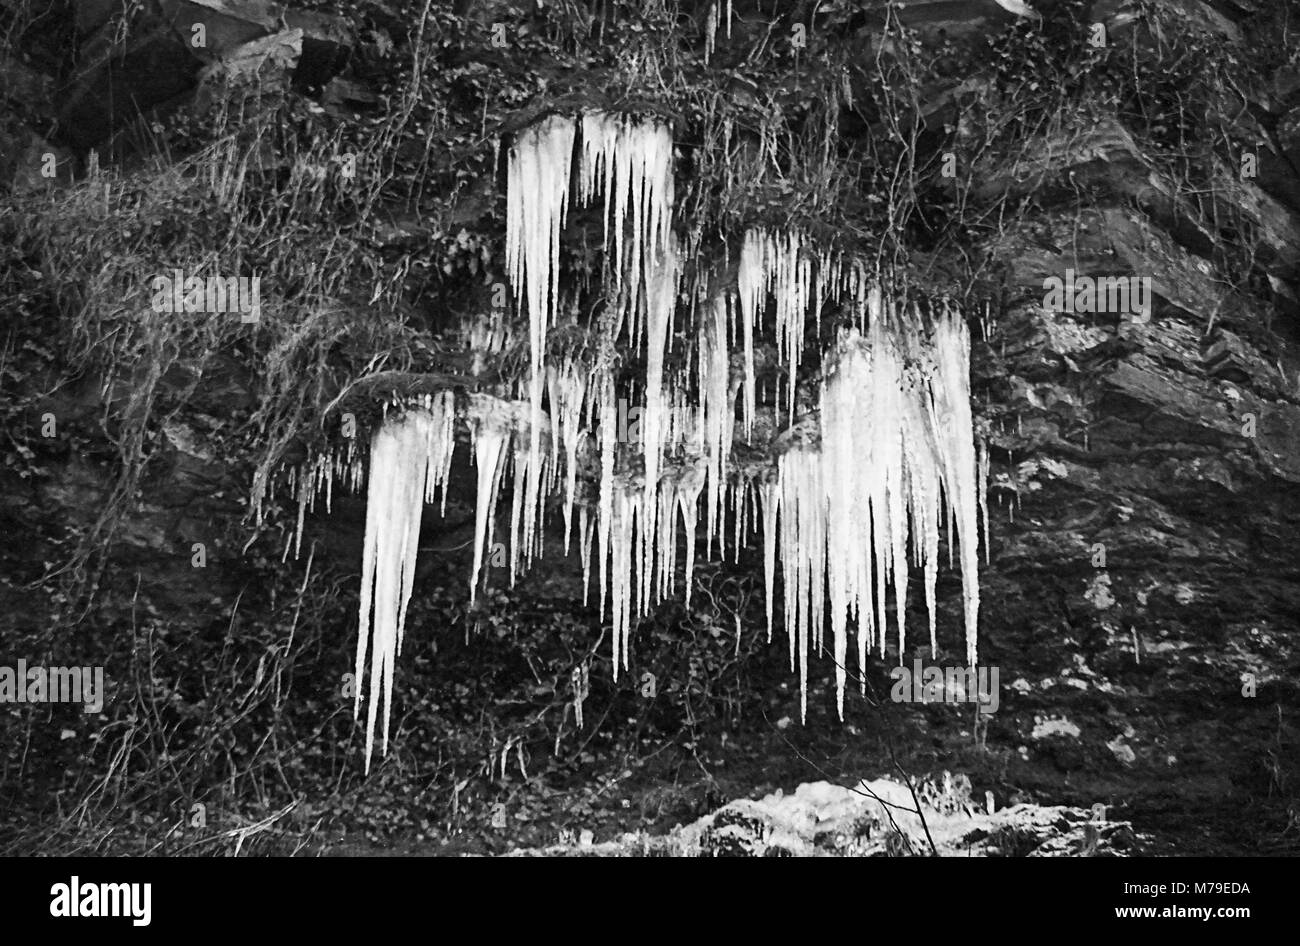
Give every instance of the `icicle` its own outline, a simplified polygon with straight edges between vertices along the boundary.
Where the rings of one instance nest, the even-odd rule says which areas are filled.
[[[613,234],[613,265],[609,268],[628,323],[628,337],[636,346],[640,336],[637,319],[640,306],[650,304],[646,296],[663,257],[669,253],[671,213],[674,199],[671,132],[666,124],[617,116],[604,112],[587,113],[582,120],[582,159],[580,165],[580,194],[584,203],[590,202],[599,186],[604,194],[605,247],[608,253]],[[625,238],[630,230],[631,243]]]
[[[685,534],[686,554],[684,577],[685,584],[684,593],[685,604],[689,606],[693,583],[693,574],[699,497],[704,484],[706,473],[703,464],[694,464],[684,471],[677,485],[677,499]]]
[[[507,448],[512,436],[511,430],[500,414],[498,403],[488,395],[471,395],[471,433],[473,440],[477,474],[475,533],[470,586],[471,603],[473,603],[483,562],[486,543],[491,534],[498,493],[502,479]]]
[[[989,564],[989,550],[990,546],[989,531],[989,520],[987,502],[987,497],[989,466],[988,442],[982,438],[979,443],[978,472],[978,496],[983,528],[985,564]]]
[[[540,552],[544,506],[541,485],[554,479],[549,475],[548,452],[541,449],[540,435],[533,436],[536,429],[530,422],[515,418],[514,427],[517,443],[514,459],[514,498],[512,502],[512,583],[519,568],[528,565]],[[526,441],[530,446],[526,453],[522,449],[522,445]]]
[[[559,388],[560,369],[554,363],[545,365],[544,375],[545,381],[545,392],[550,408],[551,462],[552,470],[558,463],[561,440],[561,411],[560,407],[561,395]]]
[[[933,381],[938,415],[946,420],[937,451],[941,460],[945,492],[956,513],[963,584],[967,661],[973,668],[977,659],[977,630],[979,603],[978,568],[978,491],[977,466],[970,401],[970,337],[964,321],[957,314],[946,312],[935,322],[933,348],[936,365]]]
[[[978,600],[978,532],[975,527],[979,482],[969,407],[968,338],[963,321],[949,312],[936,319],[934,331],[922,338],[920,314],[897,315],[874,293],[869,302],[871,318],[865,339],[854,329],[844,332],[834,353],[828,356],[821,397],[821,451],[798,444],[780,457],[777,484],[760,487],[766,540],[765,573],[770,597],[776,537],[780,544],[786,603],[785,615],[792,667],[798,661],[801,688],[805,687],[809,648],[820,646],[824,607],[829,608],[837,690],[837,707],[842,714],[849,617],[858,616],[858,664],[864,667],[869,646],[876,641],[883,656],[887,590],[892,583],[900,659],[906,646],[905,617],[909,561],[923,568],[933,651],[940,510],[946,497],[957,525],[949,540],[958,547],[963,575],[968,660],[973,662]]]
[[[786,599],[786,625],[790,644],[792,665],[797,658],[799,671],[801,719],[806,719],[806,689],[810,633],[822,612],[823,586],[816,581],[824,575],[826,551],[825,527],[827,518],[822,477],[822,459],[820,453],[801,444],[780,456],[778,468],[778,481],[781,491],[782,557]]]
[[[545,338],[554,320],[558,301],[559,265],[559,239],[567,207],[576,125],[570,118],[554,115],[518,134],[510,152],[506,231],[506,270],[518,298],[524,299],[529,322],[530,354],[530,386],[529,455],[524,486],[527,535],[539,506],[543,465],[539,456],[541,437]]]
[[[553,432],[558,431],[558,438],[553,441],[552,456],[556,456],[559,442],[563,445],[565,475],[563,509],[565,555],[569,553],[572,515],[576,486],[578,449],[586,435],[581,422],[588,384],[584,367],[574,359],[568,358],[558,367],[553,366],[548,369],[548,392],[551,403]]]
[[[518,297],[524,301],[530,323],[530,344],[535,379],[540,377],[542,343],[548,328],[554,321],[558,292],[558,268],[559,236],[566,212],[575,129],[574,121],[565,117],[554,115],[520,133],[511,149],[507,198],[506,243],[506,270]]]
[[[616,660],[627,660],[627,633],[633,600],[628,588],[635,571],[637,611],[643,612],[655,597],[653,584],[660,503],[658,492],[663,448],[670,429],[669,398],[663,379],[663,366],[676,298],[677,263],[670,226],[673,202],[672,139],[667,124],[595,112],[583,116],[579,190],[582,201],[590,203],[599,189],[604,192],[603,220],[608,271],[613,283],[614,310],[602,321],[606,351],[613,349],[621,326],[626,322],[628,341],[637,348],[645,335],[647,364],[645,417],[643,421],[644,475],[639,495],[634,498],[612,488],[616,454],[617,406],[607,360],[599,378],[597,396],[600,417],[601,477],[597,530],[602,614],[607,586],[610,592]],[[637,548],[626,547],[636,536]]]
[[[707,459],[706,524],[706,554],[709,554],[717,526],[734,427],[734,389],[730,384],[730,364],[725,344],[726,326],[726,305],[724,296],[717,296],[714,301],[712,318],[705,317],[699,341],[698,364],[699,387],[704,431],[704,443]]]
[[[583,575],[583,605],[587,606],[590,575],[591,529],[587,507],[579,506],[579,533],[580,553]]]
[[[324,483],[326,499],[326,514],[332,514],[332,487],[334,479],[337,474],[337,455],[333,450],[330,457],[331,461],[330,467],[324,471]]]
[[[738,562],[742,535],[742,527],[743,493],[745,481],[742,479],[730,485],[730,497],[734,516],[733,529],[733,562]]]
[[[623,481],[614,488],[612,499],[613,514],[610,532],[611,556],[610,569],[611,632],[615,681],[621,669],[626,669],[627,637],[631,621],[632,583],[635,571],[634,526],[640,491]]]
[[[599,612],[602,616],[605,611],[606,591],[610,578],[611,537],[613,526],[614,502],[614,477],[617,443],[617,405],[615,400],[613,379],[607,369],[598,380],[597,399],[599,410],[599,429],[601,457],[601,470],[596,528],[599,575]]]
[[[779,507],[780,494],[777,484],[772,481],[766,481],[761,484],[759,492],[762,505],[764,541],[764,565],[767,641],[771,642],[772,633],[773,595],[776,550],[779,542],[776,526]]]
[[[677,262],[674,248],[670,242],[667,251],[650,275],[647,314],[648,339],[647,344],[646,405],[642,427],[642,445],[644,460],[644,488],[641,533],[644,560],[649,560],[653,551],[658,503],[659,475],[667,424],[669,405],[663,382],[663,365],[667,342],[668,328],[676,298]],[[648,610],[649,596],[643,592],[643,603]]]
[[[512,479],[514,486],[511,492],[511,511],[509,535],[510,541],[509,566],[509,586],[513,588],[519,575],[521,554],[525,554],[524,544],[521,540],[521,521],[526,491],[525,484],[528,479],[530,458],[525,441],[516,437],[512,459],[513,471]]]
[[[705,30],[705,47],[704,60],[707,65],[715,47],[719,16],[717,2],[710,4],[707,16]]]
[[[804,243],[803,234],[793,233],[780,239],[767,235],[765,274],[776,300],[776,326],[778,345],[784,347],[785,361],[790,381],[788,409],[794,415],[797,370],[802,356],[804,324],[810,301],[812,276],[810,261],[800,253]]]
[[[648,613],[652,599],[653,540],[656,531],[650,523],[654,504],[650,503],[643,486],[632,501],[636,504],[637,532],[636,565],[637,575],[637,607],[635,613],[638,617]]]
[[[675,583],[674,576],[676,561],[676,507],[678,500],[676,477],[667,477],[661,483],[658,493],[657,524],[657,533],[654,540],[655,560],[655,569],[658,581],[655,593],[655,601],[661,601],[672,592]]]
[[[298,506],[297,521],[294,536],[294,555],[296,559],[300,553],[301,539],[303,533],[308,502],[308,490],[304,484],[300,482],[297,490]]]
[[[389,731],[394,662],[401,649],[406,609],[411,595],[417,557],[420,523],[425,497],[438,485],[445,487],[444,471],[455,442],[446,436],[445,400],[438,400],[429,411],[413,411],[385,422],[375,433],[371,446],[371,470],[361,579],[360,620],[355,671],[357,683],[353,718],[359,715],[362,696],[361,682],[368,646],[373,638],[367,719],[366,772],[372,755],[378,699],[382,695],[384,720],[381,751],[386,751]]]
[[[776,234],[764,229],[751,229],[745,234],[737,280],[742,329],[746,345],[745,430],[748,436],[754,404],[752,334],[760,319],[766,292],[771,292],[776,302],[775,317],[778,348],[782,351],[789,379],[789,413],[794,416],[797,370],[802,357],[804,322],[814,302],[815,292],[811,252],[806,236],[800,232]]]
[[[747,439],[751,436],[755,409],[755,373],[753,340],[754,332],[761,322],[765,289],[767,284],[763,234],[756,230],[748,230],[745,235],[738,268],[738,309],[744,356],[744,373],[742,428]]]

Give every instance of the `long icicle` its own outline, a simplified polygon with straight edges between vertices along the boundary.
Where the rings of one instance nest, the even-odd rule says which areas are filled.
[[[567,209],[576,124],[566,116],[554,115],[520,133],[511,148],[508,175],[506,238],[506,270],[518,298],[523,299],[529,323],[530,374],[529,395],[530,413],[529,450],[524,487],[525,544],[531,548],[532,525],[538,517],[544,468],[539,455],[542,429],[542,403],[545,379],[545,342],[548,330],[554,323],[558,301],[560,233]]]
[[[423,505],[439,485],[444,489],[455,438],[448,436],[447,411],[454,413],[454,401],[441,397],[424,410],[414,410],[387,421],[375,432],[372,442],[359,608],[360,620],[355,669],[354,719],[359,715],[362,696],[361,682],[368,646],[373,636],[366,732],[366,772],[372,757],[376,716],[380,696],[383,703],[383,730],[381,751],[387,751],[394,665],[402,645],[406,608],[412,593]]]

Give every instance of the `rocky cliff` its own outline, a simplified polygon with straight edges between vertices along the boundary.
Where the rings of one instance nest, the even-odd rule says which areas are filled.
[[[254,0],[152,0],[142,3],[0,0],[0,50],[4,345],[3,644],[17,659],[104,664],[116,695],[101,715],[5,707],[5,792],[14,844],[33,844],[33,825],[84,844],[117,801],[146,813],[151,844],[197,845],[299,806],[331,824],[382,825],[440,844],[472,822],[490,838],[505,810],[523,826],[585,819],[612,826],[686,776],[725,796],[761,794],[829,773],[843,780],[958,768],[1001,802],[1108,807],[1155,851],[1293,853],[1300,840],[1297,697],[1300,567],[1291,547],[1300,512],[1300,7],[1252,0],[1036,0],[1028,17],[990,0],[919,0],[909,3],[454,4],[447,9],[373,1],[290,9]],[[499,142],[549,111],[592,107],[671,114],[682,151],[684,221],[714,235],[756,215],[890,246],[919,286],[963,300],[973,332],[972,399],[989,451],[990,550],[982,572],[981,662],[1001,669],[1002,705],[987,720],[951,706],[887,706],[889,660],[869,680],[883,707],[858,706],[841,725],[825,696],[800,735],[770,723],[791,713],[789,688],[747,695],[683,689],[690,739],[664,738],[677,767],[637,763],[638,776],[574,813],[554,797],[569,778],[614,786],[623,778],[616,719],[648,712],[631,683],[603,683],[595,609],[583,609],[577,564],[558,555],[511,598],[469,612],[463,592],[475,474],[458,464],[447,515],[426,514],[414,660],[398,684],[406,748],[365,786],[340,679],[349,671],[363,510],[352,495],[307,513],[303,554],[281,558],[299,510],[281,493],[260,525],[248,510],[255,481],[336,439],[341,404],[363,418],[388,391],[478,390],[519,363],[473,363],[456,343],[459,319],[484,312],[503,266]],[[266,272],[270,298],[260,325],[197,319],[181,327],[139,327],[145,278],[207,248],[228,272]],[[762,596],[732,594],[762,568],[743,557],[718,615],[668,610],[655,626],[704,628],[703,644],[762,624]],[[1149,288],[1148,307],[1117,310],[1077,287],[1118,277]],[[783,680],[784,647],[745,641],[756,686]],[[592,661],[587,733],[572,734],[570,667]],[[956,627],[961,610],[958,579],[940,580],[940,623]],[[195,804],[213,812],[212,834],[192,825]],[[563,653],[541,652],[528,636],[562,639]],[[1053,279],[1067,283],[1068,305],[1047,299]],[[571,220],[570,245],[598,221]],[[471,625],[489,636],[476,657]]]

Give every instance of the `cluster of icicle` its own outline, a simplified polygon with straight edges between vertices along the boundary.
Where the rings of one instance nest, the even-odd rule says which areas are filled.
[[[346,439],[342,445],[335,445],[312,455],[297,465],[286,467],[284,477],[288,489],[297,503],[297,519],[295,531],[287,537],[281,560],[286,560],[291,548],[296,558],[300,553],[306,514],[315,511],[317,500],[323,495],[327,513],[332,511],[333,487],[336,481],[340,482],[353,493],[357,492],[364,481],[364,464],[353,439]],[[260,524],[264,519],[266,505],[276,499],[277,476],[269,476],[255,482],[252,499],[255,521]]]
[[[774,299],[775,333],[786,376],[793,379],[803,356],[806,314],[819,311],[827,298],[848,304],[860,324],[866,316],[866,299],[870,286],[862,262],[855,259],[846,260],[817,247],[802,231],[776,232],[761,227],[747,230],[742,246],[737,278],[737,299],[745,362],[743,416],[747,436],[752,426],[756,400],[753,339],[764,313],[768,297]],[[795,408],[795,389],[793,384],[787,386],[787,407],[792,418]]]
[[[967,661],[975,665],[978,610],[978,514],[982,506],[969,396],[969,336],[962,318],[942,311],[928,331],[919,313],[896,313],[873,293],[868,331],[846,330],[828,357],[821,395],[821,448],[800,445],[780,455],[776,485],[761,493],[767,544],[770,624],[771,563],[777,546],[782,556],[786,624],[793,663],[797,654],[802,687],[801,710],[805,711],[808,649],[821,649],[824,618],[829,617],[837,685],[837,707],[842,716],[849,619],[855,619],[859,668],[865,668],[867,652],[874,642],[884,657],[887,587],[893,586],[899,659],[906,645],[904,619],[910,563],[922,570],[932,653],[935,649],[935,602],[941,519],[946,510],[949,557],[958,549],[962,571]]]
[[[726,35],[729,39],[731,35],[732,7],[732,0],[725,0],[725,13],[719,9],[721,0],[711,3],[706,17],[705,34],[705,59],[706,65],[716,46],[717,35],[720,17],[725,23]]]
[[[366,752],[367,772],[372,754],[378,699],[383,701],[383,750],[388,742],[394,664],[402,643],[406,610],[412,591],[424,503],[434,501],[436,488],[442,487],[444,504],[447,478],[453,453],[456,410],[452,391],[425,398],[419,408],[401,412],[378,427],[370,445],[370,469],[360,595],[360,625],[356,658],[354,716],[360,712],[367,646],[373,640],[370,665]]]
[[[471,595],[477,588],[504,483],[510,481],[510,581],[541,554],[546,502],[560,496],[567,554],[576,518],[586,598],[594,555],[601,612],[611,616],[615,675],[628,666],[632,622],[676,589],[678,531],[685,535],[684,587],[689,595],[701,511],[708,555],[716,538],[724,555],[729,523],[735,550],[762,532],[769,640],[777,556],[781,559],[791,665],[798,663],[805,713],[808,651],[821,647],[824,621],[829,618],[841,713],[849,624],[856,623],[858,660],[886,640],[886,590],[893,585],[900,657],[909,568],[922,572],[933,648],[940,525],[946,517],[950,559],[956,549],[963,575],[968,660],[974,663],[978,604],[976,518],[983,499],[969,403],[969,339],[963,319],[947,310],[933,317],[893,309],[872,285],[860,261],[826,255],[800,233],[755,229],[744,235],[736,290],[711,299],[698,311],[693,360],[686,374],[664,377],[680,283],[679,248],[670,226],[673,205],[672,138],[665,124],[594,112],[579,121],[554,115],[518,135],[510,151],[506,243],[507,271],[528,326],[529,371],[518,402],[472,393],[464,407],[478,479]],[[400,649],[416,557],[422,507],[446,481],[454,445],[455,399],[449,393],[404,404],[375,431],[371,447],[357,670],[359,679],[371,641],[367,768],[380,697],[384,704],[383,747],[387,742],[394,658]],[[797,443],[780,455],[774,474],[732,468],[738,396],[742,437],[750,437],[757,408],[754,344],[772,300],[778,350],[787,381],[785,412],[792,422],[798,409],[793,382],[805,348],[804,321],[828,299],[839,301],[857,318],[826,356],[820,406],[821,441]],[[560,240],[570,200],[588,203],[603,201],[606,301],[595,358],[547,353],[548,332],[557,324]],[[644,351],[646,367],[639,444],[627,444],[610,356],[629,349]],[[595,508],[576,498],[580,451],[600,470]],[[500,351],[508,328],[487,323],[466,333],[473,351]],[[730,358],[733,344],[743,352],[738,370]],[[569,193],[577,153],[577,194]]]
[[[602,321],[604,350],[611,353],[620,337],[646,352],[643,473],[641,489],[614,482],[620,432],[612,375],[601,377],[590,387],[582,381],[583,369],[570,363],[555,366],[551,382],[552,454],[563,442],[569,471],[565,484],[566,548],[573,497],[573,456],[580,431],[576,422],[586,401],[599,423],[600,490],[595,527],[602,609],[607,588],[611,599],[615,672],[626,665],[632,598],[628,577],[650,565],[659,534],[659,468],[671,410],[663,377],[663,362],[677,298],[677,250],[670,226],[673,203],[672,135],[666,124],[597,112],[584,115],[581,121],[581,156],[578,171],[579,199],[588,205],[601,196],[610,306]],[[542,393],[548,385],[543,342],[554,321],[557,302],[559,237],[567,207],[578,122],[555,114],[519,135],[510,150],[506,242],[507,270],[529,323],[531,378],[529,391],[531,437],[524,492],[524,515],[530,524],[539,513],[544,462],[539,448],[542,425]],[[640,583],[642,610],[650,605],[649,582]],[[583,525],[584,553],[591,551]]]
[[[441,507],[445,511],[447,483],[455,448],[456,421],[461,414],[467,420],[477,475],[476,513],[471,588],[475,588],[495,524],[497,501],[508,472],[515,484],[527,483],[533,460],[539,460],[544,488],[553,490],[555,463],[548,463],[545,449],[531,454],[528,406],[479,393],[469,394],[464,411],[459,413],[455,393],[447,391],[385,404],[385,416],[370,441],[366,526],[361,577],[360,622],[356,659],[354,716],[359,715],[363,691],[368,689],[366,768],[368,772],[373,749],[378,701],[383,700],[382,752],[387,747],[395,659],[401,652],[407,606],[412,592],[424,504],[433,502],[441,490]],[[511,573],[514,578],[528,561],[542,553],[540,508],[523,515],[523,490],[514,489],[510,525]],[[368,687],[363,685],[367,654],[370,658]],[[547,435],[541,445],[551,446]]]

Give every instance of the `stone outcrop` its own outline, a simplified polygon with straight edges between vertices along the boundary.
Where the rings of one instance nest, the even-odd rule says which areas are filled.
[[[71,31],[74,49],[62,51],[74,64],[67,75],[59,75],[53,42],[42,49],[47,71],[29,67],[16,77],[14,67],[0,62],[1,84],[16,98],[49,103],[55,122],[49,136],[53,144],[81,152],[104,145],[115,132],[139,117],[164,114],[188,102],[202,82],[219,75],[247,74],[255,62],[264,79],[272,72],[289,77],[301,92],[318,90],[346,68],[356,41],[355,29],[343,18],[319,12],[294,10],[266,0],[160,0],[127,9],[110,0],[73,3]]]
[[[907,786],[885,778],[846,787],[823,781],[799,785],[791,795],[778,791],[762,798],[733,800],[715,812],[660,837],[632,833],[608,842],[565,845],[511,852],[513,856],[637,857],[642,856],[762,857],[965,856],[990,857],[1131,856],[1142,853],[1143,840],[1127,822],[1106,820],[1105,812],[1021,803],[988,811],[988,802],[971,799],[969,778],[944,772],[939,779],[923,781],[915,796]]]

